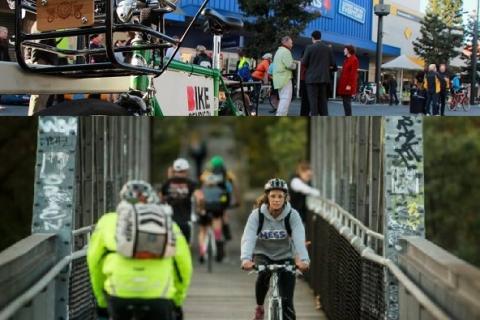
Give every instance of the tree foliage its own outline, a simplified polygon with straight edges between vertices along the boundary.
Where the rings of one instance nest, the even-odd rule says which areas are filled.
[[[471,48],[474,32],[475,17],[473,16],[469,16],[465,28],[465,34],[464,45],[466,46],[470,46]],[[472,74],[472,56],[467,56],[463,54],[462,54],[461,58],[465,61],[466,66],[462,68],[464,69],[463,70],[466,74],[467,80],[470,81]],[[477,75],[479,71],[480,73],[480,63],[478,64],[477,65]]]
[[[0,251],[31,234],[31,224],[33,204],[33,198],[36,144],[36,119],[3,119],[0,126],[0,157],[1,161],[0,170],[0,198],[1,204],[0,215],[2,219],[0,226]]]
[[[307,152],[307,120],[300,118],[260,118],[253,121],[235,121],[235,127],[236,137],[237,141],[241,142],[240,147],[245,151],[241,153],[247,156],[247,161],[248,165],[246,173],[249,177],[251,187],[262,187],[267,180],[275,176],[287,179],[294,173],[297,162],[306,158]]]
[[[451,60],[459,55],[459,49],[462,45],[463,41],[463,20],[462,16],[463,4],[463,0],[430,0],[426,14],[422,21],[420,30],[421,36],[413,42],[415,53],[422,58],[428,64],[440,64],[444,63],[449,64]]]
[[[463,118],[450,119],[427,119],[425,125],[425,193],[427,238],[456,255],[480,267],[480,244],[478,240],[480,235],[480,203],[478,199],[478,190],[480,190],[480,142],[478,138],[480,133],[480,118]]]
[[[314,1],[311,0],[239,0],[238,2],[241,10],[251,19],[246,22],[245,29],[249,35],[246,44],[245,50],[247,55],[251,57],[258,58],[264,53],[269,52],[273,53],[279,45],[279,41],[283,36],[288,35],[294,38],[301,34],[305,29],[308,23],[318,17],[318,14],[310,12],[305,9]]]

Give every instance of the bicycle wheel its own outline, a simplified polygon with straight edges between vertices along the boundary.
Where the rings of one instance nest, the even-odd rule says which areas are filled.
[[[465,96],[462,101],[462,107],[465,112],[466,112],[470,111],[471,107],[470,102],[467,96]]]
[[[207,269],[209,273],[212,273],[213,269],[213,261],[214,257],[213,243],[215,240],[211,231],[212,230],[209,230],[207,239],[207,253],[206,251],[207,259]]]
[[[247,116],[251,114],[249,110],[250,106],[251,105],[249,96],[245,93],[243,98],[242,99],[242,95],[240,92],[233,94],[231,99],[235,107],[242,113]]]
[[[450,111],[455,111],[457,107],[456,98],[452,97],[448,102],[447,104]]]
[[[268,319],[271,320],[283,320],[283,316],[281,312],[281,306],[279,301],[277,300],[273,300],[270,306],[269,315]]]
[[[359,99],[360,103],[365,104],[367,104],[368,101],[367,96],[366,94],[362,94]]]

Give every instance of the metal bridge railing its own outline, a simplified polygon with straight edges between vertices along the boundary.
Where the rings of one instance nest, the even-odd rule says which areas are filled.
[[[8,303],[4,308],[0,310],[0,320],[17,319],[53,319],[52,308],[46,308],[47,305],[52,305],[55,293],[54,286],[55,279],[58,277],[62,270],[72,264],[72,272],[69,280],[70,284],[69,307],[69,319],[94,319],[95,306],[89,280],[88,269],[86,263],[86,253],[88,240],[93,229],[93,226],[89,226],[71,232],[75,240],[74,252],[70,255],[64,257],[53,265],[44,275],[25,291]],[[54,234],[44,236],[48,238],[58,238]],[[37,247],[43,246],[43,242],[38,242]],[[17,260],[23,257],[18,255]],[[23,277],[20,273],[17,277]]]
[[[451,318],[438,306],[392,261],[376,253],[381,246],[384,239],[382,235],[372,231],[336,203],[323,198],[310,198],[308,200],[309,216],[306,226],[308,238],[312,240],[312,246],[309,248],[312,260],[312,269],[316,272],[311,272],[307,278],[316,295],[320,297],[322,308],[330,320],[367,319],[387,319],[387,312],[385,302],[386,295],[385,288],[386,275],[389,271],[398,281],[402,290],[406,292],[410,298],[415,300],[422,311],[434,319],[447,319]],[[400,319],[408,318],[400,313]],[[399,304],[407,302],[401,300]]]

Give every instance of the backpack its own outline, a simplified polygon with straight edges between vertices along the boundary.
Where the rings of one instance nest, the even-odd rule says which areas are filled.
[[[240,67],[239,67],[237,72],[238,76],[243,80],[241,81],[247,82],[251,80],[252,78],[249,64],[248,62],[244,62],[240,69]]]
[[[228,207],[229,203],[229,194],[227,189],[219,185],[205,185],[202,189],[204,195],[205,207],[206,211],[211,212],[219,212],[224,210]]]
[[[176,240],[173,230],[172,211],[171,207],[167,205],[147,204],[131,204],[123,200],[117,207],[118,219],[116,227],[116,235],[117,253],[128,258],[141,259],[157,259],[173,257],[176,251]]]
[[[286,216],[284,219],[284,222],[287,233],[290,238],[292,235],[292,231],[290,223],[290,218],[292,211],[291,209],[290,211]],[[257,236],[260,234],[263,228],[265,217],[260,211],[260,209],[258,209],[259,218],[259,222],[257,230]]]

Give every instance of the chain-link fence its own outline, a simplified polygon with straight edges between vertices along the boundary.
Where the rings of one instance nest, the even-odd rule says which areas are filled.
[[[322,216],[316,213],[310,212],[307,223],[307,237],[312,243],[309,249],[312,262],[311,269],[316,271],[309,273],[307,279],[315,294],[319,296],[322,309],[330,320],[367,319],[375,320],[384,318],[385,311],[384,298],[384,267],[367,259],[362,257],[362,252],[367,248],[360,240],[347,229],[338,224],[337,220],[328,221]]]

